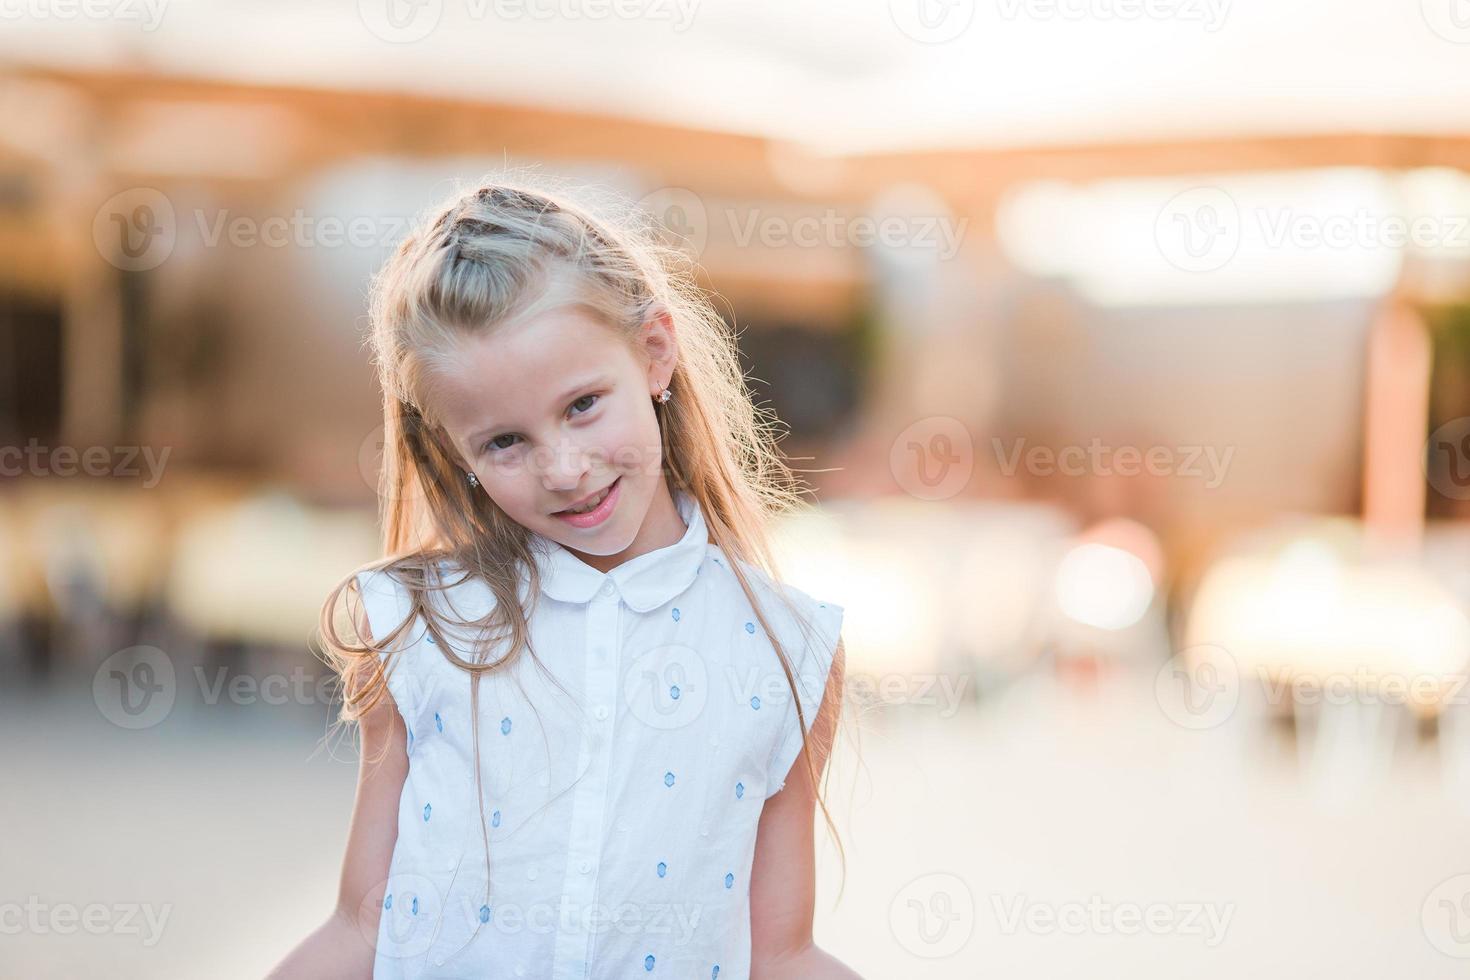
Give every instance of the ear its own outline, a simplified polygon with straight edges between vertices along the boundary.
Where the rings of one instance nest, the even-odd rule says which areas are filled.
[[[649,313],[639,330],[639,348],[648,360],[647,377],[650,395],[656,396],[668,386],[678,359],[678,345],[672,316],[665,306],[657,305]]]

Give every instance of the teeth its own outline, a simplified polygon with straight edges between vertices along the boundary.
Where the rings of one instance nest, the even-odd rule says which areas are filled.
[[[579,508],[569,508],[567,512],[575,514],[585,513],[597,507],[606,497],[611,488],[609,487],[600,492],[595,498],[584,506]]]

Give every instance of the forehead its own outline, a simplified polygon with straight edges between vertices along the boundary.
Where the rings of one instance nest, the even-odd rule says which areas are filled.
[[[615,374],[634,365],[632,350],[616,331],[582,308],[564,307],[506,324],[480,335],[463,338],[449,357],[450,363],[438,369],[433,394],[444,425],[452,432],[461,434],[488,425],[509,425],[550,412],[560,413],[564,406],[552,403],[565,394],[567,386],[594,374]]]

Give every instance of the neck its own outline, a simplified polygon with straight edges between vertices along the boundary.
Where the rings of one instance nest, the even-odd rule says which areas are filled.
[[[581,561],[605,574],[625,562],[639,556],[677,543],[688,530],[680,514],[666,481],[661,480],[642,524],[632,543],[622,552],[612,555],[593,555],[572,551]]]

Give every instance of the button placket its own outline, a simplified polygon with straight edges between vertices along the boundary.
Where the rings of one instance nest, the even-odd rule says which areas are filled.
[[[587,922],[586,914],[596,896],[612,743],[606,724],[585,730],[580,746],[578,770],[587,773],[574,792],[571,829],[564,875],[564,893],[573,910],[572,922]],[[620,607],[614,583],[608,578],[587,605],[584,680],[584,692],[598,721],[605,721],[616,690],[616,663]],[[591,944],[595,934],[579,928],[568,928],[558,934],[552,975],[557,980],[582,980],[593,955]]]

